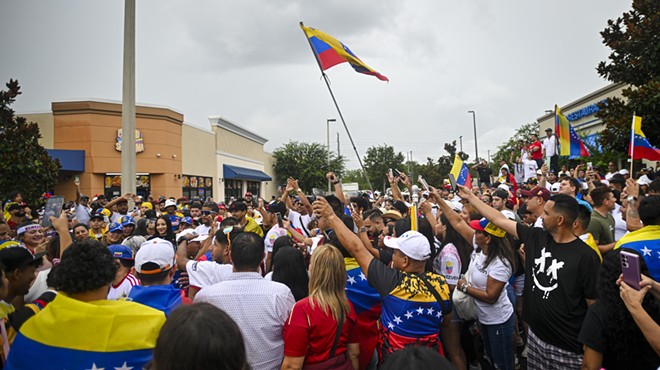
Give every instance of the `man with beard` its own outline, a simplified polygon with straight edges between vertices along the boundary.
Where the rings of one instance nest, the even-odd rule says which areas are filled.
[[[7,212],[11,215],[9,219],[7,219],[7,223],[9,226],[11,231],[15,231],[18,227],[20,225],[25,221],[26,217],[25,206],[20,203],[14,203],[8,206]]]
[[[208,235],[211,228],[212,224],[215,219],[218,212],[218,207],[215,203],[207,202],[202,206],[200,212],[199,210],[200,215],[198,219],[199,224],[200,225],[196,227],[195,231],[197,235]]]
[[[132,194],[128,193],[120,197],[115,198],[106,204],[104,208],[112,210],[116,205],[116,212],[113,212],[110,218],[111,222],[119,222],[120,217],[128,215],[128,200],[132,198]]]

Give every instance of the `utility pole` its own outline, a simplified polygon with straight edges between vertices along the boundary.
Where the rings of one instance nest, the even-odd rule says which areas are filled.
[[[490,156],[490,150],[486,151],[488,152],[488,163],[490,164],[491,161]]]
[[[122,135],[121,140],[122,144],[121,159],[121,191],[122,195],[128,193],[135,193],[136,189],[136,141],[135,137],[136,125],[135,90],[135,30],[136,4],[135,0],[125,0],[124,29],[123,70],[122,105]],[[128,206],[133,206],[131,201]]]
[[[459,136],[460,148],[460,152],[463,152],[462,141],[462,136]]]
[[[340,155],[340,136],[338,131],[337,133],[337,154],[339,158]]]
[[[326,120],[327,128],[326,132],[327,146],[327,162],[328,168],[330,171],[330,160],[331,156],[330,147],[330,132],[329,128],[330,122],[334,122],[337,120],[333,118],[334,119],[328,119]],[[331,192],[331,182],[332,181],[328,180],[328,192]]]
[[[475,142],[475,163],[479,162],[478,161],[478,151],[477,138],[476,119],[476,112],[471,110],[467,112],[470,113],[471,113],[473,117],[474,136]]]

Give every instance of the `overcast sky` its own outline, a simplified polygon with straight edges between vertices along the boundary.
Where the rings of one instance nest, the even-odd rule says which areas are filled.
[[[353,0],[313,1],[217,0],[197,1],[139,0],[137,4],[136,93],[138,103],[168,106],[184,114],[187,123],[209,128],[208,116],[219,115],[268,139],[265,149],[271,151],[290,140],[326,143],[326,118],[339,118],[306,40],[298,24],[300,20],[341,40],[365,63],[390,79],[389,83],[356,72],[345,62],[326,71],[360,155],[369,147],[386,143],[403,153],[413,151],[413,159],[421,162],[444,155],[443,144],[463,136],[463,149],[474,158],[474,135],[470,110],[476,111],[479,153],[482,158],[509,138],[520,124],[534,121],[555,104],[566,104],[608,84],[594,69],[609,53],[599,34],[609,20],[618,17],[631,7],[631,1],[611,0],[569,1],[523,1]],[[50,111],[50,102],[67,99],[86,98],[121,100],[123,29],[123,1],[16,0],[0,2],[1,45],[0,80],[18,79],[24,92],[15,105],[18,112]],[[340,132],[341,154],[347,156],[349,169],[359,166],[340,121],[331,126],[331,147],[336,150],[336,132]]]

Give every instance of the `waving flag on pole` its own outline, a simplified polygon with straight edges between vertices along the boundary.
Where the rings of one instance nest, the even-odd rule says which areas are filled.
[[[305,26],[301,23],[300,25],[308,39],[317,59],[322,71],[324,71],[338,64],[348,62],[356,72],[365,74],[372,75],[383,81],[389,81],[388,78],[382,75],[365,64],[345,45],[331,36],[319,30]]]
[[[456,153],[452,168],[450,172],[455,178],[458,185],[461,185],[472,189],[472,179],[471,175],[467,166],[460,158]]]
[[[559,156],[569,156],[570,158],[574,158],[586,156],[590,156],[590,154],[582,141],[576,133],[566,117],[561,112],[558,106],[555,104],[555,116],[556,124],[555,131],[559,137],[560,149]]]
[[[633,124],[631,136],[631,142],[629,148],[628,155],[632,157],[633,160],[644,159],[660,161],[660,150],[652,146],[641,129],[642,118],[638,116],[633,115]]]

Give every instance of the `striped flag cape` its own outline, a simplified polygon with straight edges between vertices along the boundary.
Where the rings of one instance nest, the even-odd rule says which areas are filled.
[[[152,351],[161,328],[165,321],[164,312],[133,302],[104,300],[85,302],[70,298],[61,292],[47,307],[25,323],[21,328],[10,350],[5,369],[132,369],[141,369],[152,360]]]
[[[660,150],[652,146],[644,134],[641,129],[642,117],[637,116],[633,116],[633,124],[631,136],[631,141],[629,148],[628,155],[633,157],[632,160],[644,159],[660,161]]]
[[[558,135],[560,146],[560,156],[568,156],[572,158],[591,156],[584,144],[571,125],[566,117],[562,113],[557,105],[555,105],[555,115],[556,123],[555,131]]]
[[[387,77],[382,75],[362,62],[348,47],[333,37],[319,30],[305,26],[301,22],[300,26],[306,35],[315,54],[317,60],[322,70],[324,71],[338,64],[348,62],[356,72],[374,76],[383,81],[389,81]]]

